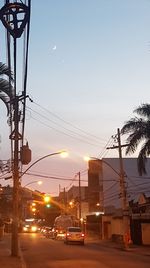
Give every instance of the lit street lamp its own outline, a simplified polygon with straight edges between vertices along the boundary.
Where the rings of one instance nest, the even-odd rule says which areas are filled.
[[[55,156],[53,155],[58,155],[58,154],[62,156],[62,157],[66,157],[68,155],[67,151],[61,150],[63,151],[60,151],[48,154],[40,158],[31,164],[25,171],[21,173],[20,178],[25,174],[26,174],[27,171],[36,164],[42,160],[48,157]]]
[[[18,256],[18,227],[19,217],[18,200],[18,196],[16,199],[15,197],[13,201],[13,205],[15,208],[15,216],[14,227],[16,228],[13,228],[12,235],[12,255],[14,256]],[[19,178],[21,178],[29,169],[42,160],[48,157],[50,157],[56,155],[62,155],[62,157],[66,156],[67,154],[67,152],[62,150],[63,151],[60,151],[48,154],[42,157],[41,157],[30,165],[26,170],[19,175]],[[19,183],[17,183],[15,187],[17,194],[19,191]]]
[[[22,187],[24,188],[29,185],[31,184],[38,183],[36,184],[40,185],[44,182],[40,181],[36,181],[38,180],[30,182],[23,186]]]

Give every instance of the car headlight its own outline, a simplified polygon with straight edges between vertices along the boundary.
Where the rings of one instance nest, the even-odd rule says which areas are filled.
[[[37,231],[37,227],[36,226],[32,226],[31,229],[31,231],[36,232]]]

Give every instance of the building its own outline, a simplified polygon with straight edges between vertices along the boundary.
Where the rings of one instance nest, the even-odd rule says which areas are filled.
[[[120,163],[119,158],[105,158],[101,160],[93,160],[89,161],[88,183],[89,193],[89,198],[90,210],[91,212],[95,210],[94,204],[95,204],[99,201],[102,211],[108,207],[113,206],[117,208],[121,208],[122,206],[121,200],[120,175]],[[133,199],[137,199],[140,193],[143,192],[150,195],[150,179],[149,181],[150,173],[150,159],[147,160],[147,164],[146,166],[147,170],[147,174],[143,176],[139,176],[137,166],[137,158],[123,158],[124,180],[125,181],[124,186],[126,192],[126,196],[127,202]]]
[[[123,228],[123,215],[122,196],[122,192],[120,180],[120,163],[119,158],[105,158],[101,160],[96,159],[89,162],[88,182],[89,192],[89,202],[90,214],[96,214],[96,205],[99,201],[99,212],[105,212],[100,219],[101,231],[100,231],[102,238],[107,239],[113,238],[115,240],[121,240],[124,233]],[[150,238],[149,220],[150,219],[149,215],[144,215],[144,211],[147,211],[149,208],[149,198],[145,198],[144,199],[145,195],[140,198],[140,205],[138,202],[138,210],[141,212],[137,215],[133,214],[133,209],[137,209],[137,204],[133,204],[132,211],[129,207],[134,200],[138,200],[139,194],[142,192],[147,194],[147,196],[150,196],[150,159],[147,159],[147,163],[146,167],[147,171],[147,174],[143,176],[139,176],[137,166],[137,158],[123,158],[124,183],[123,186],[125,191],[127,210],[128,223],[129,227],[128,234],[130,240],[130,232],[134,243],[150,243],[146,240],[148,236]]]
[[[129,202],[130,212],[131,230],[131,237],[134,244],[139,244],[150,245],[150,196],[146,196],[146,194],[142,193],[139,196],[138,200],[132,200]]]
[[[80,217],[80,209],[81,211],[81,218],[85,218],[89,211],[88,200],[88,188],[87,186],[83,186],[79,187],[77,186],[73,186],[66,192],[60,192],[60,199],[62,202],[63,203],[65,199],[65,205],[66,213],[68,213],[72,215],[76,218],[79,219]]]

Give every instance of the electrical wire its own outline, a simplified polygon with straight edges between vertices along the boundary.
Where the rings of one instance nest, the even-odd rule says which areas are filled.
[[[29,17],[26,28],[24,32],[24,60],[23,58],[24,62],[24,70],[23,81],[24,79],[23,84],[23,93],[24,99],[23,112],[23,116],[22,125],[23,123],[22,130],[22,147],[23,145],[24,135],[25,123],[25,119],[26,103],[26,95],[27,79],[28,63],[28,59],[29,45],[29,41],[30,25],[30,20],[31,4],[31,0],[28,0],[28,5]],[[25,3],[26,5],[26,0]]]
[[[103,158],[106,156],[103,156],[107,154],[105,153],[109,151],[106,149],[108,146],[112,146],[110,145],[110,141],[112,145],[113,140],[112,142],[112,136],[111,136],[104,147],[103,147],[101,152],[99,153],[98,158],[102,159],[100,158],[104,157]]]
[[[108,188],[106,188],[103,192],[104,194],[109,191],[113,188],[119,183],[117,182],[116,182]]]
[[[39,116],[52,123],[60,127],[66,131],[67,131],[75,135],[78,135],[82,138],[80,139],[85,139],[89,138],[87,137],[86,136],[82,134],[82,135],[65,127],[54,121],[50,119],[42,114],[41,114],[38,112],[29,107],[28,108],[27,106],[28,110],[30,110],[34,113],[35,113]],[[95,144],[93,140],[92,142],[88,141],[90,142],[86,141],[89,143],[95,146],[99,146],[101,144],[96,143]],[[62,131],[55,128],[51,127],[56,131]],[[31,117],[32,118],[33,118],[32,114]],[[74,137],[76,136],[72,136],[70,137]],[[36,120],[39,121],[39,119]],[[65,133],[66,134],[64,131],[63,134]],[[69,133],[68,135],[70,135]]]
[[[75,139],[83,143],[88,144],[92,146],[97,147],[97,145],[84,140],[78,137],[73,136],[62,131],[48,125],[44,123],[38,119],[37,119],[32,116],[31,116],[33,120],[34,120],[47,127],[54,130],[55,131],[60,133],[73,139]]]
[[[32,175],[32,176],[44,178],[57,180],[66,181],[71,181],[74,179],[72,178],[57,177],[53,176],[41,175],[34,173],[26,173],[26,175]],[[86,180],[82,180],[80,181],[87,182],[87,180]]]
[[[54,117],[66,124],[83,133],[86,135],[87,135],[97,140],[98,142],[100,139],[100,138],[80,128],[65,120],[59,116],[45,108],[46,107],[43,107],[39,104],[33,101],[33,103],[45,111],[50,114]]]

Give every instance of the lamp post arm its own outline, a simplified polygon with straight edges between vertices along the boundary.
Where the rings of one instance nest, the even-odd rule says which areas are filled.
[[[33,181],[31,182],[30,182],[23,186],[23,188],[24,188],[29,185],[35,183],[39,181]]]
[[[40,158],[33,163],[22,173],[21,172],[20,178],[32,167],[40,161],[48,157],[55,155],[60,154],[66,151],[60,151],[58,152],[52,153],[44,156]]]
[[[120,173],[115,170],[109,163],[102,159],[103,160],[99,160],[101,161],[111,168],[120,178]]]
[[[120,173],[118,172],[107,162],[105,160],[94,157],[90,157],[90,159],[101,161],[103,163],[104,163],[108,166],[120,177]]]

